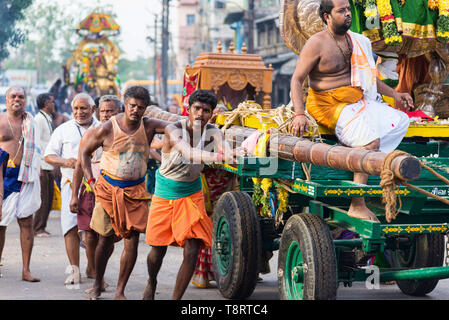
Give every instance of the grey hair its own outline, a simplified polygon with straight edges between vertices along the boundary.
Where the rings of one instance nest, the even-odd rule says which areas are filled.
[[[86,99],[88,102],[91,108],[95,106],[95,102],[93,98],[88,94],[84,92],[80,93],[77,93],[79,94],[75,95],[71,103],[71,107],[73,108],[74,104],[74,102],[80,99]]]
[[[15,89],[19,89],[23,91],[26,97],[26,91],[24,87],[20,86],[11,86],[13,87],[8,88],[5,94],[6,97],[8,97],[11,91]]]
[[[122,101],[115,95],[104,95],[100,98],[99,103],[104,102],[113,101],[115,104],[117,108],[117,109],[121,109]]]

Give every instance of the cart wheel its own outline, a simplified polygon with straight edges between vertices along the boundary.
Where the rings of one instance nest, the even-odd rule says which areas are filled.
[[[231,299],[244,299],[250,296],[254,290],[257,283],[262,251],[262,241],[258,216],[255,208],[249,195],[239,191],[231,191],[223,194],[218,201],[214,210],[213,223],[213,235],[214,243],[212,247],[212,261],[215,278],[218,287],[223,297]]]
[[[330,300],[336,299],[337,283],[337,265],[334,245],[328,228],[324,221],[318,216],[311,214],[305,213],[291,216],[284,227],[280,243],[278,266],[278,282],[281,299],[287,299],[292,300],[296,299],[307,300]]]
[[[435,267],[443,265],[444,253],[444,235],[440,234],[424,234],[410,237],[411,244],[410,247],[404,250],[394,250],[392,253],[392,263],[395,268],[406,268]],[[397,284],[401,291],[405,294],[413,296],[422,296],[427,294],[434,290],[439,280],[437,279],[432,279],[430,280],[398,280]]]

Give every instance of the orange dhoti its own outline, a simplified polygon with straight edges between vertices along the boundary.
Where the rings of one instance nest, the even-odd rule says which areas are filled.
[[[141,233],[145,232],[149,209],[148,204],[150,198],[146,190],[145,181],[136,185],[124,187],[113,186],[100,174],[97,182],[95,186],[95,192],[96,200],[99,202],[110,218],[112,226],[116,235],[122,238],[128,238],[133,230]]]
[[[184,198],[174,199],[166,199],[153,195],[146,230],[146,243],[153,246],[166,246],[170,245],[183,247],[187,239],[200,239],[203,243],[203,247],[211,247],[212,241],[212,223],[206,212],[204,198],[201,190]]]

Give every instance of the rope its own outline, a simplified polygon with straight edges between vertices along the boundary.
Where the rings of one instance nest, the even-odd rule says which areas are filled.
[[[385,203],[385,211],[386,219],[388,223],[395,219],[400,211],[402,204],[400,196],[395,194],[396,185],[401,184],[420,193],[449,205],[449,199],[443,198],[416,186],[412,185],[407,182],[396,177],[391,169],[391,162],[397,157],[408,153],[400,150],[396,150],[387,155],[383,162],[380,175],[381,179],[380,185],[383,190],[382,202]],[[419,160],[421,167],[426,169],[444,182],[449,185],[449,180]],[[396,199],[399,199],[399,209],[396,205]]]
[[[385,211],[386,219],[388,223],[395,219],[399,212],[402,205],[402,203],[399,196],[395,194],[396,185],[404,182],[397,178],[396,178],[391,168],[391,164],[394,159],[398,156],[405,154],[405,152],[398,150],[396,150],[391,153],[387,155],[382,164],[380,178],[381,178],[380,185],[382,187],[383,191],[382,201],[385,205]],[[398,197],[400,204],[398,210],[396,204],[396,200]]]
[[[227,117],[222,128],[221,129],[223,134],[227,128],[237,119],[239,119],[240,125],[244,126],[244,120],[246,116],[252,115],[256,116],[262,123],[262,115],[260,115],[260,112],[264,112],[268,110],[262,110],[261,106],[256,103],[241,102],[237,108],[229,112],[224,113]]]
[[[271,128],[270,132],[272,136],[279,134],[291,135],[291,130],[290,126],[292,119],[295,114],[292,104],[280,106],[274,109],[264,110],[259,104],[252,102],[242,102],[237,107],[237,108],[229,112],[224,113],[227,117],[221,129],[223,133],[237,118],[239,121],[240,125],[244,126],[244,121],[245,117],[252,115],[257,117],[260,122],[263,123],[263,117],[269,116],[277,125],[277,127]],[[309,132],[310,133],[309,138],[312,141],[318,140],[323,143],[322,138],[320,133],[318,124],[314,118],[305,110],[305,114],[308,120]],[[311,170],[312,164],[301,163],[301,166],[307,181],[311,181]]]

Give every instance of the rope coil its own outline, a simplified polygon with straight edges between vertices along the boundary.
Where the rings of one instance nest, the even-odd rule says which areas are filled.
[[[395,150],[386,156],[382,164],[380,177],[381,179],[380,185],[383,190],[382,202],[385,204],[385,214],[387,222],[389,223],[396,218],[400,211],[402,204],[399,194],[395,194],[396,186],[400,184],[416,191],[430,197],[449,205],[449,199],[447,199],[410,184],[407,182],[396,177],[391,169],[391,164],[396,157],[406,154],[406,152],[399,150]],[[422,168],[426,169],[444,182],[449,185],[449,180],[425,164],[421,161],[419,161]],[[397,198],[399,201],[399,208],[397,208]]]

